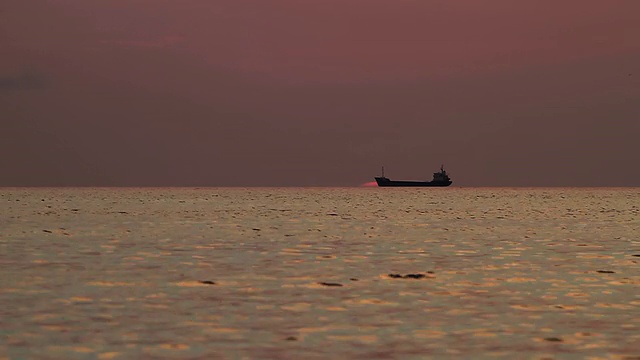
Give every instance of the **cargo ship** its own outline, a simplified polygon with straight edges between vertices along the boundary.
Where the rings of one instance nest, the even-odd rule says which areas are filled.
[[[382,177],[375,177],[376,182],[378,186],[383,187],[444,187],[453,184],[449,176],[441,165],[440,171],[433,173],[433,180],[429,181],[421,181],[399,180],[391,180],[384,176],[384,166],[382,169]]]

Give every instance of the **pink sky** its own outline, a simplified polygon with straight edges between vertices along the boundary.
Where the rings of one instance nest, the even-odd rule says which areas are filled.
[[[8,170],[0,185],[92,184],[115,185],[355,185],[371,180],[383,163],[393,177],[425,178],[445,161],[458,185],[640,185],[640,171],[630,166],[637,160],[640,106],[640,29],[638,25],[639,1],[536,1],[290,0],[234,0],[200,1],[191,0],[27,1],[9,0],[0,16],[0,105],[5,109],[0,141],[1,166]],[[602,176],[603,167],[616,168],[614,183]]]

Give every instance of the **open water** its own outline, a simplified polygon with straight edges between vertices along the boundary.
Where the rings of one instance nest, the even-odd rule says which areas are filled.
[[[554,189],[452,188],[336,188],[66,189],[0,189],[0,359],[111,359],[130,358],[233,359],[416,359],[431,358],[580,359],[587,358],[640,359],[640,189]]]

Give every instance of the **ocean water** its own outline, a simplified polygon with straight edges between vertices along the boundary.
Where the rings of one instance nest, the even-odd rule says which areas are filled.
[[[639,359],[640,349],[640,189],[508,188],[274,188],[0,189],[0,359],[109,359],[130,358],[231,359],[413,359],[434,358],[577,359],[590,358]]]

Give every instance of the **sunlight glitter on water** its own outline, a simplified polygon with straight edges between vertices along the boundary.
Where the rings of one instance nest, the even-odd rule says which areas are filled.
[[[344,188],[230,189],[4,189],[0,191],[0,321],[5,341],[0,342],[0,355],[16,358],[121,358],[144,357],[283,358],[398,358],[503,356],[534,357],[556,356],[593,357],[638,356],[635,344],[640,340],[640,240],[640,189],[479,189],[454,187],[433,189]]]

